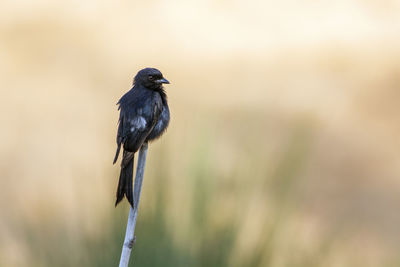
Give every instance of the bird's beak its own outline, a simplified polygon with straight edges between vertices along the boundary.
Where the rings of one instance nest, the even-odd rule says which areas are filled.
[[[166,84],[170,84],[170,83],[167,79],[163,78],[158,80],[157,79],[157,83],[164,84],[162,83]]]

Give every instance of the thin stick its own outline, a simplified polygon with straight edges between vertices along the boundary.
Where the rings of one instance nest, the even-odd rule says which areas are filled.
[[[134,202],[134,208],[130,208],[125,237],[120,260],[119,267],[128,267],[130,255],[136,239],[134,235],[137,218],[138,214],[138,210],[141,192],[143,180],[147,152],[148,148],[148,144],[144,143],[141,147],[139,153],[134,186],[134,196],[133,194]]]

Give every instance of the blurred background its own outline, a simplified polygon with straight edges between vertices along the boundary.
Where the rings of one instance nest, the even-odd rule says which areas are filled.
[[[126,201],[114,209],[119,164],[112,166],[118,115],[116,101],[128,90],[137,71],[148,66],[159,68],[172,83],[166,86],[172,115],[169,130],[160,140],[150,145],[137,228],[137,243],[130,260],[137,266],[274,266],[400,266],[400,222],[400,137],[400,2],[395,0],[273,1],[94,1],[2,1],[0,12],[0,152],[0,266],[117,266],[124,237],[129,206]]]

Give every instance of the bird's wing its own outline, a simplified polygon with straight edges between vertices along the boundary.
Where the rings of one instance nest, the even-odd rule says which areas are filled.
[[[141,115],[141,111],[145,103],[141,99],[138,94],[138,91],[133,88],[125,94],[120,99],[117,104],[120,111],[120,116],[119,116],[117,136],[116,140],[117,144],[117,148],[115,156],[113,163],[117,161],[122,144],[123,145],[126,143],[128,138],[131,134],[131,130],[138,128],[138,130],[141,130],[139,123],[142,122]]]
[[[127,144],[133,151],[131,152],[136,152],[140,147],[148,134],[149,130],[147,126],[150,122],[146,120],[144,116],[129,114],[124,114],[121,112],[118,129],[117,138],[117,148],[115,156],[113,163],[117,161],[122,144],[125,148]]]
[[[136,95],[131,95],[130,99],[122,97],[118,104],[119,104],[120,114],[118,131],[117,136],[117,144],[118,146],[114,160],[114,164],[118,157],[121,146],[123,144],[124,149],[133,152],[137,151],[151,132],[156,124],[163,109],[162,105],[161,96],[155,100],[149,97],[145,101]]]
[[[121,112],[122,116],[121,121],[122,124],[121,129],[121,133],[120,142],[124,145],[124,149],[127,149],[132,152],[136,152],[138,150],[152,130],[153,129],[159,114],[149,113],[144,112],[139,106],[135,109],[130,109],[125,112]]]

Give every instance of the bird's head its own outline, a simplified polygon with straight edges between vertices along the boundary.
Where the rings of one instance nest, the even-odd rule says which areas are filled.
[[[152,68],[147,68],[140,70],[137,74],[134,79],[134,84],[141,85],[149,89],[157,90],[163,88],[162,84],[169,84],[169,81],[164,78],[162,74],[158,69]]]

